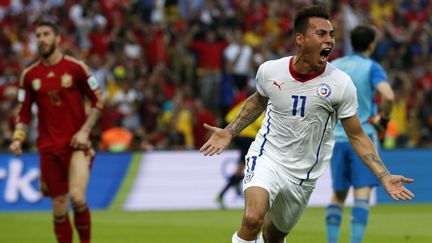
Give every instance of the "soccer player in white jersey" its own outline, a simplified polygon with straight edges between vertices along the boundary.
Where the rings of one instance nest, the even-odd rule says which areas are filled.
[[[327,238],[329,243],[337,243],[339,238],[339,234],[342,217],[342,209],[350,187],[352,186],[354,190],[354,204],[351,211],[350,243],[359,243],[362,241],[368,220],[369,208],[369,200],[372,188],[380,183],[361,161],[350,144],[341,124],[339,122],[334,129],[334,136],[336,141],[331,162],[331,168],[333,184],[333,195],[330,204],[327,208],[326,220]],[[368,122],[370,119],[376,116],[377,105],[374,100],[376,90],[380,94],[382,99],[381,106],[382,113],[378,120],[377,124],[379,128],[385,129],[389,120],[394,98],[394,92],[387,81],[387,76],[383,68],[376,62],[369,58],[375,48],[376,44],[375,31],[371,27],[365,26],[357,26],[351,33],[351,44],[355,53],[337,59],[331,63],[348,74],[352,79],[357,90],[359,107],[358,111],[358,115],[364,131],[372,140],[376,140],[376,132],[374,126]]]
[[[363,161],[381,182],[389,195],[395,200],[409,200],[414,196],[402,183],[414,181],[402,176],[390,174],[378,155],[372,142],[364,132],[357,116],[357,104],[356,89],[350,77],[327,62],[327,58],[335,44],[333,28],[329,20],[329,14],[324,7],[314,5],[297,12],[294,22],[295,42],[297,46],[296,55],[266,62],[259,67],[256,77],[257,92],[248,97],[235,119],[223,129],[206,125],[203,125],[212,132],[211,138],[199,149],[205,155],[220,154],[230,143],[232,138],[238,135],[241,130],[249,125],[265,111],[265,117],[261,128],[246,157],[245,177],[243,181],[245,196],[245,207],[241,227],[232,236],[232,243],[265,242],[276,243],[283,242],[286,235],[291,231],[305,209],[317,179],[328,166],[334,143],[332,130],[340,118],[351,144]],[[261,230],[263,239],[257,237]]]

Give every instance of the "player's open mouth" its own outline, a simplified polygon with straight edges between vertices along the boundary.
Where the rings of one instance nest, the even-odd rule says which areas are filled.
[[[331,52],[331,48],[324,48],[320,53],[321,62],[322,61],[326,61],[327,59],[327,58]]]

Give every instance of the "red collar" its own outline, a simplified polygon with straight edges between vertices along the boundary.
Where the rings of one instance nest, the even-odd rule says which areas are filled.
[[[310,80],[315,78],[319,76],[325,71],[326,65],[320,70],[317,72],[312,73],[308,74],[303,74],[298,72],[294,70],[293,65],[293,63],[294,57],[292,57],[289,62],[289,69],[290,73],[294,79],[303,83]]]

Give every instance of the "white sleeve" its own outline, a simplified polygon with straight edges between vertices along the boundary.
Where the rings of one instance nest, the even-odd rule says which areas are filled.
[[[346,84],[342,92],[341,98],[339,102],[337,113],[338,113],[338,118],[345,118],[353,116],[357,114],[358,107],[358,103],[356,91],[356,88],[351,79],[350,79],[348,80],[347,80]]]
[[[267,97],[268,97],[266,90],[265,92],[265,87],[264,83],[265,83],[264,77],[264,73],[265,65],[267,63],[264,63],[260,65],[257,72],[255,80],[256,84],[256,88],[257,90],[262,96]]]

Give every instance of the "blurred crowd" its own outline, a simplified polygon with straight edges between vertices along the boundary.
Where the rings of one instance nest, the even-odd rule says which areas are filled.
[[[376,28],[380,39],[373,57],[380,62],[388,73],[390,82],[396,93],[396,102],[384,144],[385,148],[432,147],[432,3],[428,0],[344,0],[336,1],[278,0],[43,0],[0,0],[0,150],[6,151],[11,138],[16,100],[18,79],[21,71],[37,57],[37,47],[34,34],[34,22],[42,16],[60,24],[62,32],[62,49],[67,53],[84,60],[90,67],[106,95],[106,105],[94,136],[95,146],[101,150],[117,151],[132,150],[177,150],[198,148],[207,140],[208,133],[201,124],[224,126],[224,116],[232,107],[245,99],[254,88],[254,78],[257,67],[266,60],[294,54],[293,21],[296,10],[311,3],[326,4],[331,11],[333,24],[336,31],[336,44],[331,59],[351,53],[349,31],[359,24],[373,24]],[[36,129],[32,129],[27,142],[27,149],[33,151]]]

